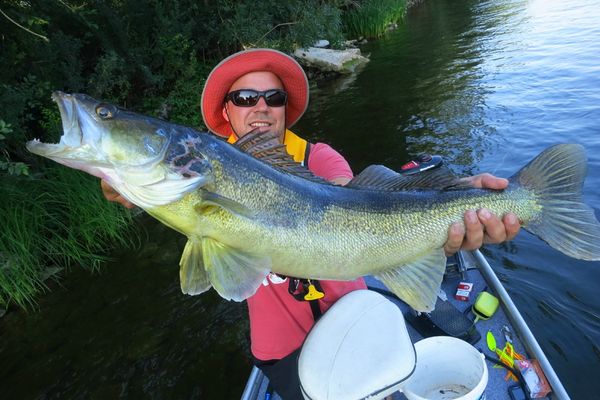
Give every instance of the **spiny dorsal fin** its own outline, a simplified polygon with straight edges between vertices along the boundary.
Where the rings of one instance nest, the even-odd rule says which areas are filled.
[[[450,170],[445,167],[441,167],[425,171],[411,175],[402,175],[382,165],[371,165],[350,181],[346,186],[358,189],[365,189],[391,191],[399,191],[423,189],[434,190],[444,190],[472,188],[470,183],[459,180]]]
[[[305,167],[294,161],[292,157],[286,152],[286,147],[279,142],[279,138],[277,134],[273,132],[261,132],[256,128],[245,135],[236,142],[234,145],[244,152],[270,165],[297,176],[320,183],[329,184],[326,180],[316,176]]]

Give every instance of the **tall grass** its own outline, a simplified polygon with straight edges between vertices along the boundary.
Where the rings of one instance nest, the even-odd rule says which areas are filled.
[[[21,307],[29,309],[35,306],[35,297],[46,288],[45,279],[70,266],[77,265],[93,270],[97,269],[106,258],[107,250],[114,246],[133,246],[138,237],[132,228],[131,213],[122,207],[104,200],[100,191],[98,180],[80,172],[59,166],[46,169],[44,177],[30,178],[11,176],[0,176],[0,283],[0,306],[5,308],[11,303],[15,303]]]
[[[374,38],[381,37],[387,30],[390,24],[397,22],[402,18],[407,6],[407,0],[364,0],[353,4],[355,5],[346,12],[342,14],[342,19],[345,35],[350,38],[360,38],[358,37]]]

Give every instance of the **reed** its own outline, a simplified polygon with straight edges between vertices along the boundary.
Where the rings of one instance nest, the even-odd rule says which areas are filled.
[[[362,37],[371,38],[381,37],[387,31],[390,24],[397,22],[403,17],[407,4],[406,0],[368,0],[357,3],[346,12],[342,14],[342,21],[345,33],[347,37],[356,38]]]
[[[47,288],[44,281],[50,277],[56,278],[61,271],[75,265],[96,271],[107,257],[107,250],[115,246],[127,247],[136,245],[139,237],[133,228],[131,213],[120,206],[107,202],[101,195],[98,180],[77,171],[58,166],[46,169],[43,177],[29,178],[3,175],[0,180],[0,235],[0,306],[5,308],[12,302],[23,308],[30,309],[36,305],[35,297]]]

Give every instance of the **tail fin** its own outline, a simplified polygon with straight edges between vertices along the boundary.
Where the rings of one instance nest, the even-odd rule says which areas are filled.
[[[509,180],[527,188],[533,190],[542,207],[541,214],[530,222],[525,228],[539,237],[553,247],[574,258],[588,260],[600,260],[600,225],[596,219],[593,210],[582,202],[582,192],[583,184],[587,170],[587,159],[583,146],[575,144],[563,144],[549,147],[513,176]]]

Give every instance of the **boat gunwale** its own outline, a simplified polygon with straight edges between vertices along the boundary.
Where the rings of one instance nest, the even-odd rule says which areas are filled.
[[[479,249],[472,251],[462,251],[458,253],[460,258],[463,252],[471,254],[476,263],[476,267],[479,271],[483,279],[498,296],[502,307],[506,315],[514,330],[527,352],[532,358],[537,359],[553,391],[548,395],[550,399],[565,400],[570,400],[570,397],[535,337],[508,293],[488,262]],[[241,400],[252,400],[257,399],[262,385],[266,377],[258,367],[253,366],[249,377],[242,395]]]

